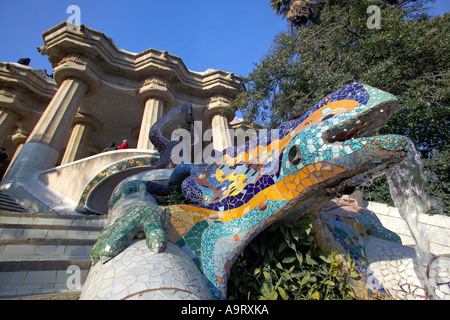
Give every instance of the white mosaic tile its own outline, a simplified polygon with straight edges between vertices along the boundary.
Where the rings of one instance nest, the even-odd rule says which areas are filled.
[[[80,299],[85,300],[108,299],[148,299],[212,299],[209,291],[200,273],[196,267],[183,251],[173,244],[169,243],[164,253],[154,254],[144,260],[143,256],[149,251],[144,240],[137,240],[115,258],[104,264],[99,262],[92,267],[85,282]]]

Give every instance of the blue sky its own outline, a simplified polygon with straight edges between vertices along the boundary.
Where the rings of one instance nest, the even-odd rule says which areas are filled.
[[[195,71],[203,71],[209,68],[219,69],[244,76],[251,72],[254,64],[269,50],[275,35],[287,28],[287,22],[274,14],[269,4],[269,0],[177,0],[115,1],[93,0],[88,1],[80,0],[0,0],[0,61],[15,62],[22,57],[31,57],[31,66],[46,69],[51,73],[51,67],[46,56],[40,56],[35,47],[43,45],[42,33],[71,16],[66,12],[69,5],[78,5],[81,10],[81,23],[102,32],[114,40],[117,46],[128,51],[139,52],[152,47],[181,57],[188,69]],[[450,0],[435,0],[431,13],[441,15],[450,10]]]

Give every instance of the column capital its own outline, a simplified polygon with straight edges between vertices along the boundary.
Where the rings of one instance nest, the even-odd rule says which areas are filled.
[[[173,95],[171,91],[170,84],[167,80],[161,77],[156,76],[152,76],[147,78],[143,81],[142,85],[138,90],[137,99],[140,105],[144,107],[147,100],[152,98],[153,99],[157,99],[163,101],[164,105],[169,106],[173,104],[178,102],[174,95]]]
[[[23,130],[18,130],[13,136],[12,134],[11,140],[14,145],[19,146],[20,144],[24,144],[28,138],[29,137],[29,133],[25,132],[21,131]]]
[[[82,124],[91,126],[92,132],[94,132],[100,129],[102,125],[101,122],[90,115],[88,115],[81,113],[77,112],[74,119],[73,124],[73,126],[77,124]]]
[[[221,115],[226,118],[227,121],[230,122],[234,119],[235,115],[235,111],[230,107],[232,100],[226,96],[222,95],[215,95],[210,98],[210,102],[203,114],[204,120],[210,122],[215,115]]]
[[[69,79],[76,79],[84,82],[88,87],[87,91],[85,95],[90,97],[99,91],[101,84],[101,79],[97,71],[97,67],[94,61],[90,59],[86,56],[80,53],[76,53],[72,52],[67,54],[59,61],[58,65],[54,69],[54,79],[60,86],[64,80]]]

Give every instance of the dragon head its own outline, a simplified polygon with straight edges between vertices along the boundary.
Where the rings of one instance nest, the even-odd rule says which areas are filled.
[[[407,137],[396,135],[373,136],[379,129],[383,127],[397,109],[398,102],[395,96],[372,87],[358,83],[352,83],[323,99],[300,119],[291,121],[280,126],[279,130],[285,132],[284,136],[293,136],[283,146],[280,158],[279,181],[283,180],[288,189],[293,191],[293,201],[292,206],[298,215],[300,201],[300,207],[306,210],[322,197],[324,203],[332,197],[336,196],[382,173],[384,169],[396,164],[405,157],[409,147]]]

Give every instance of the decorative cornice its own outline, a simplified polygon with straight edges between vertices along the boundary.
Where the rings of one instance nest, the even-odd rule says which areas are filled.
[[[142,86],[138,90],[137,100],[141,106],[145,106],[146,101],[151,98],[161,99],[165,105],[170,105],[178,103],[173,93],[169,82],[165,79],[161,77],[155,76],[150,76],[143,81]]]
[[[12,134],[11,140],[13,144],[17,146],[21,144],[25,143],[29,136],[29,133],[27,132],[23,132],[23,131],[19,129],[13,136]]]
[[[231,73],[218,70],[207,70],[210,72],[195,72],[188,69],[180,58],[167,52],[154,49],[148,49],[139,53],[128,52],[117,47],[112,40],[100,32],[86,27],[83,32],[71,29],[64,22],[43,33],[45,46],[41,48],[41,53],[47,55],[54,66],[62,64],[61,59],[66,63],[73,63],[81,65],[85,62],[84,57],[79,57],[74,53],[78,53],[94,61],[99,62],[96,67],[100,81],[119,83],[125,79],[126,85],[131,89],[139,89],[143,81],[151,76],[162,77],[170,80],[169,86],[177,92],[190,94],[198,97],[205,98],[215,94],[225,94],[233,98],[241,91],[245,90],[242,79]],[[90,61],[87,66],[92,66]]]
[[[16,88],[4,87],[0,89],[0,109],[8,110],[13,113],[18,115],[19,117],[18,121],[22,121],[27,120],[31,117],[31,113],[38,111],[35,107],[36,97],[37,94],[23,88]]]
[[[12,88],[8,88],[2,87],[4,88],[0,88],[0,95],[3,96],[8,97],[10,98],[15,97],[15,93],[13,92],[16,91]]]
[[[217,94],[210,97],[210,102],[203,114],[203,116],[206,121],[210,121],[216,115],[221,115],[227,118],[228,123],[233,120],[235,116],[235,112],[230,106],[232,99],[224,95]]]
[[[87,56],[77,52],[69,51],[62,58],[54,69],[54,79],[60,86],[64,80],[74,78],[85,82],[89,87],[86,96],[91,96],[98,92],[101,85],[101,75],[95,62]]]
[[[155,84],[166,87],[169,87],[169,83],[164,79],[160,77],[152,76],[154,77],[150,77],[144,80],[143,87],[147,86],[148,85]]]
[[[46,76],[45,75],[43,70],[34,68],[16,63],[0,62],[0,86],[4,89],[8,88],[8,90],[22,88],[46,98],[51,99],[56,91],[57,90],[57,86],[54,80]],[[6,91],[4,95],[8,94]]]
[[[210,98],[210,104],[214,104],[217,103],[225,105],[227,105],[231,104],[232,101],[231,100],[229,97],[222,95],[218,94],[213,96]]]
[[[77,53],[71,52],[73,53],[69,53],[62,58],[59,63],[60,64],[71,61],[77,64],[83,65],[87,65],[89,61],[89,59],[85,56],[83,54]]]

